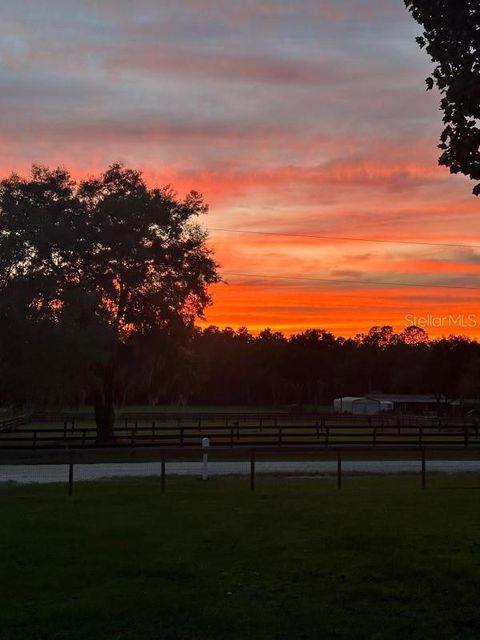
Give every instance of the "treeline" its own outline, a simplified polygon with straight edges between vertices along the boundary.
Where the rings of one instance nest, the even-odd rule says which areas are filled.
[[[453,399],[478,398],[480,394],[480,343],[459,335],[430,340],[423,329],[412,326],[397,334],[390,326],[372,327],[368,333],[351,338],[336,337],[328,331],[312,329],[287,337],[268,328],[255,337],[245,328],[237,330],[212,326],[205,329],[196,329],[183,341],[166,340],[163,346],[146,354],[142,367],[130,373],[118,390],[120,403],[137,404],[149,403],[247,405],[318,405],[331,403],[333,398],[345,395],[362,395],[368,393],[433,393],[440,402]]]

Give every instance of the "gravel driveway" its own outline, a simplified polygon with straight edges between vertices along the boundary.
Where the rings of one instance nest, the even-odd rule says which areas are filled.
[[[161,474],[161,464],[156,462],[147,463],[121,463],[79,464],[74,466],[74,476],[76,481],[96,480],[110,478],[155,476]],[[20,484],[65,482],[68,477],[68,465],[0,465],[0,483],[12,482]],[[264,462],[258,461],[256,465],[256,472],[260,474],[303,475],[330,475],[336,473],[337,461],[272,461]],[[342,462],[342,473],[353,475],[363,475],[413,473],[419,473],[421,469],[420,461],[405,460],[387,461],[350,461]],[[449,473],[480,472],[480,460],[427,460],[427,471]],[[210,476],[247,475],[250,471],[249,462],[216,462],[208,463],[208,471]],[[202,476],[202,466],[201,462],[166,462],[166,475],[191,476]]]

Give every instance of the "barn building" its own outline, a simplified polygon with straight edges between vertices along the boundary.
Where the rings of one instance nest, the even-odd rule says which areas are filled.
[[[354,397],[348,396],[335,399],[334,402],[334,413],[345,413],[355,415],[377,415],[384,411],[391,411],[393,408],[393,404],[387,400],[380,400],[368,397]]]
[[[434,395],[422,394],[369,394],[366,398],[382,402],[387,401],[391,403],[394,411],[398,413],[417,413],[434,412],[438,411],[439,407],[438,401]]]

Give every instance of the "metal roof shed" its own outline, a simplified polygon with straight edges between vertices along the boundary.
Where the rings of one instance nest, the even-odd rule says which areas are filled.
[[[354,415],[377,415],[382,409],[381,404],[378,400],[361,397],[351,397],[347,396],[347,397],[338,398],[334,400],[334,411],[337,413],[346,413]]]

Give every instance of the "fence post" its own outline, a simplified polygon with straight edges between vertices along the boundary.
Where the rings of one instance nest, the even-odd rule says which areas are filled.
[[[70,454],[69,468],[68,483],[68,496],[71,497],[73,493],[73,483],[74,477],[73,473],[74,469],[73,460],[73,451],[71,451]]]
[[[342,462],[341,453],[339,450],[337,453],[337,488],[341,490],[342,484]]]
[[[161,465],[161,494],[165,493],[165,453],[162,452]]]
[[[202,462],[202,480],[208,480],[208,449],[210,445],[209,437],[203,437],[202,440],[203,459]]]
[[[422,482],[422,489],[426,489],[426,453],[424,448],[422,448],[422,466],[421,470]]]
[[[252,492],[255,491],[255,451],[251,449],[250,464],[250,489]]]

